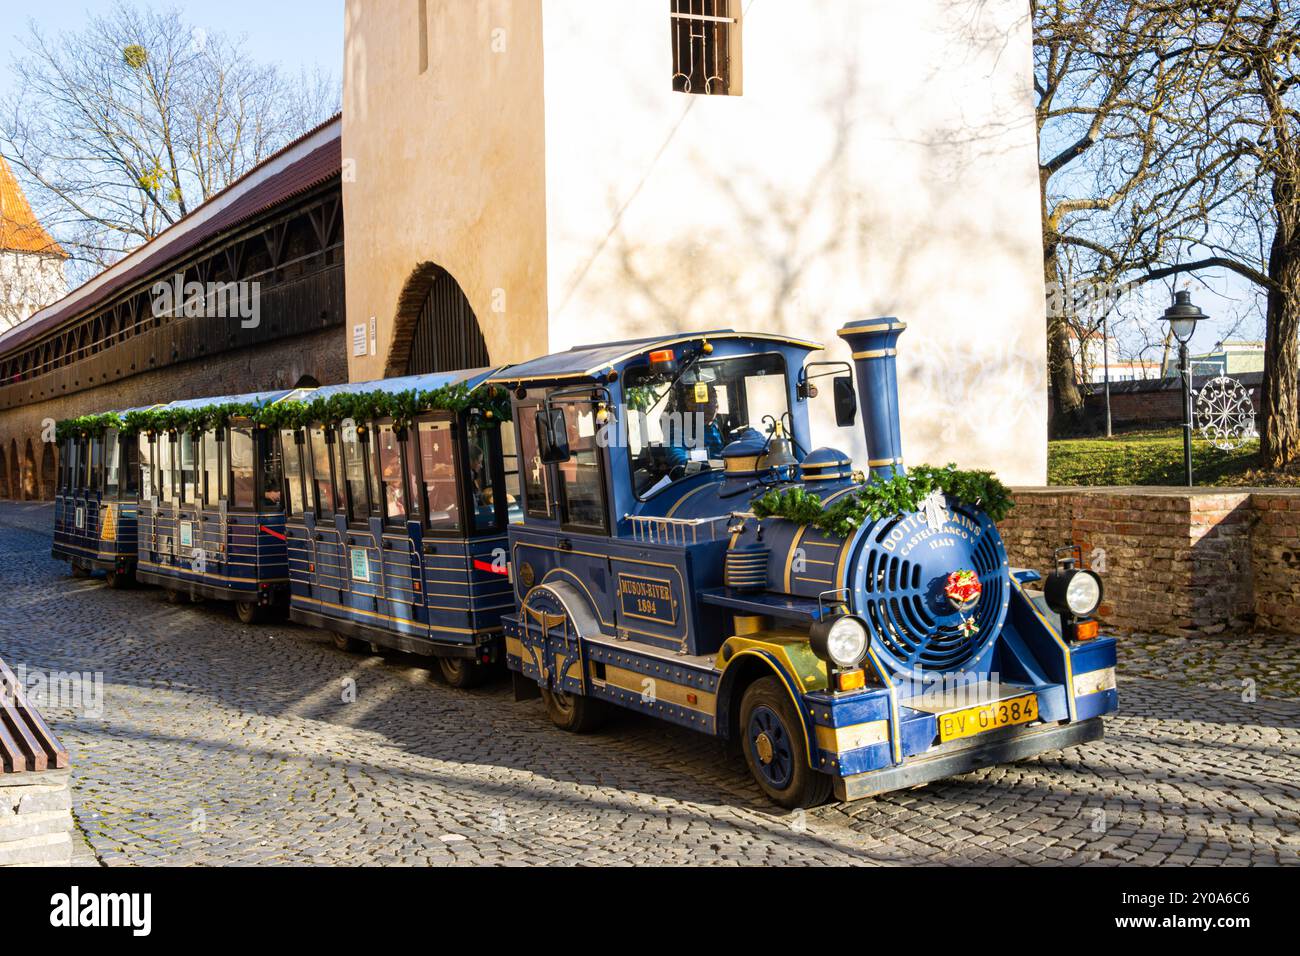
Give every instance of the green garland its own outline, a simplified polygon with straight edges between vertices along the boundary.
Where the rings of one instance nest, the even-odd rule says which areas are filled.
[[[109,429],[118,428],[120,424],[120,420],[116,413],[109,413],[81,416],[56,423],[56,438],[60,442],[69,437],[90,437],[101,438]]]
[[[284,401],[259,408],[249,403],[226,403],[197,407],[135,410],[120,416],[112,412],[61,421],[55,426],[58,439],[76,435],[100,437],[110,428],[119,429],[126,438],[142,433],[188,433],[196,435],[205,431],[224,429],[232,419],[247,419],[264,428],[297,430],[314,423],[334,425],[348,418],[359,423],[391,417],[399,428],[409,427],[419,413],[426,410],[446,410],[458,414],[469,411],[476,424],[486,427],[511,420],[509,390],[493,385],[475,389],[459,384],[418,393],[413,390],[396,393],[377,391],[337,395],[308,401]]]
[[[953,463],[944,468],[921,465],[887,479],[874,478],[827,508],[818,497],[801,486],[769,491],[752,502],[752,512],[759,518],[778,517],[800,524],[810,525],[830,535],[847,538],[862,524],[891,515],[917,511],[926,497],[937,488],[958,502],[982,509],[995,522],[1002,521],[1014,505],[1010,492],[990,471],[959,471]]]

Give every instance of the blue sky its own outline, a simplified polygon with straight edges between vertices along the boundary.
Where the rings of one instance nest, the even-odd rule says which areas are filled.
[[[249,50],[258,59],[279,63],[291,74],[318,66],[337,76],[341,75],[344,18],[342,0],[189,0],[180,3],[165,0],[136,0],[139,5],[160,9],[179,9],[186,18],[211,33],[247,34]],[[28,34],[28,22],[35,22],[43,32],[79,31],[90,17],[111,11],[116,0],[4,0],[4,16],[0,21],[0,96],[10,91],[13,80],[8,67],[14,56],[22,53],[22,41]]]

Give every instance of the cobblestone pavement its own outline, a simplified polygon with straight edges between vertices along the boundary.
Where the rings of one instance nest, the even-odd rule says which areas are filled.
[[[324,633],[288,624],[243,628],[224,606],[171,606],[153,589],[112,591],[96,580],[72,579],[49,555],[49,507],[0,503],[0,652],[15,669],[102,672],[102,708],[46,707],[47,716],[73,755],[75,813],[94,857],[104,864],[271,863],[383,864],[854,863],[1288,863],[1300,860],[1300,702],[1282,700],[1243,701],[1242,693],[1132,673],[1121,675],[1122,715],[1109,721],[1107,740],[872,800],[790,815],[763,802],[739,759],[712,739],[627,713],[590,738],[552,729],[538,701],[515,703],[505,681],[465,693],[436,682],[414,657],[350,656],[334,649]]]

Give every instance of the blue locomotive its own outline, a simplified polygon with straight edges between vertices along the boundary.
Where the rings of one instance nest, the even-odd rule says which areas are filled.
[[[884,513],[836,528],[771,512],[770,495],[822,514],[874,488],[904,486],[895,360],[902,322],[880,319],[852,323],[839,332],[851,348],[863,409],[871,483],[836,449],[811,447],[808,407],[816,378],[833,377],[838,420],[847,425],[857,413],[851,375],[824,371],[835,363],[804,363],[818,345],[774,335],[726,331],[661,337],[577,348],[505,369],[491,380],[511,387],[520,460],[521,522],[508,528],[517,611],[504,617],[506,654],[519,697],[540,695],[556,725],[577,732],[594,729],[613,704],[737,741],[759,786],[787,808],[867,796],[1101,737],[1101,715],[1116,710],[1114,639],[1096,636],[1100,580],[1068,561],[1052,574],[1043,595],[1030,590],[1038,573],[1010,568],[994,522],[974,503],[931,493],[923,509]]]

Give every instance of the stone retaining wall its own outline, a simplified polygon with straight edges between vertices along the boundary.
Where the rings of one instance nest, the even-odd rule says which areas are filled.
[[[1210,634],[1239,629],[1300,633],[1300,489],[1195,489],[1128,487],[1015,488],[1016,508],[999,526],[1013,565],[1048,571],[1054,548],[1072,544],[1082,547],[1087,565],[1096,565],[1106,587],[1101,616],[1109,626],[1122,630],[1177,634]]]

